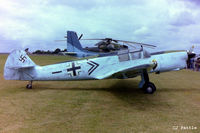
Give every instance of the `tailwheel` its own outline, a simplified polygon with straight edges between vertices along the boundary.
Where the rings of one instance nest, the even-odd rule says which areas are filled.
[[[153,94],[156,90],[156,88],[154,84],[150,82],[148,82],[144,84],[143,87],[143,91],[148,94]]]
[[[32,81],[29,81],[29,82],[26,87],[28,89],[32,89]]]

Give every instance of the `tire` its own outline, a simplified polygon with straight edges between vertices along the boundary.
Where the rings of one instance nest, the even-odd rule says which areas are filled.
[[[149,94],[153,94],[156,90],[156,88],[154,84],[150,82],[146,83],[145,83],[143,87],[144,93]]]
[[[32,89],[32,85],[29,84],[25,87],[28,89]]]

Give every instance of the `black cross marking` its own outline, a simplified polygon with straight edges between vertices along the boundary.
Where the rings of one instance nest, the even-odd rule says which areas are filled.
[[[19,62],[20,60],[23,64],[25,62],[27,58],[26,57],[26,56],[21,55],[19,59]]]
[[[93,61],[88,61],[90,62],[87,62],[91,67],[88,71],[89,76],[99,65],[99,64]]]
[[[75,66],[75,64],[76,63],[72,62],[72,67],[67,69],[67,73],[68,72],[72,71],[74,73],[70,76],[77,76],[77,70],[81,69],[81,67],[79,66]]]

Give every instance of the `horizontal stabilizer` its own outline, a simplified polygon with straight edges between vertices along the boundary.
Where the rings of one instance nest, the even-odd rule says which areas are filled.
[[[30,68],[34,67],[35,65],[31,66],[24,66],[16,67],[12,66],[14,67],[9,67],[9,66],[6,68],[11,69],[17,69]]]

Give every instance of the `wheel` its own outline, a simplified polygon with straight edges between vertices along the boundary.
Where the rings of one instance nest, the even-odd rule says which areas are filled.
[[[26,88],[28,89],[32,89],[32,85],[31,84],[27,84]]]
[[[144,93],[151,94],[153,94],[156,90],[156,88],[154,84],[150,82],[146,83],[145,83],[143,87]]]

